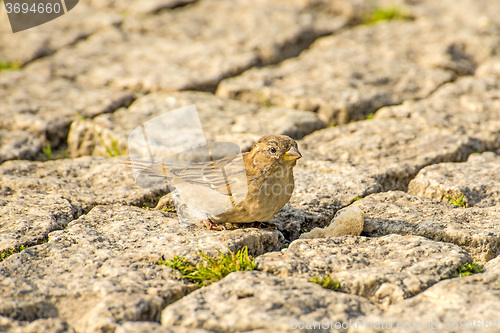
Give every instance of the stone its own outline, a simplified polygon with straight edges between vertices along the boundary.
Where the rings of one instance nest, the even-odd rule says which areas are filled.
[[[79,118],[90,118],[103,113],[112,112],[122,106],[128,106],[134,98],[132,93],[105,87],[96,88],[88,87],[73,83],[68,80],[55,78],[36,63],[18,72],[1,73],[0,78],[0,98],[2,102],[2,108],[0,108],[0,132],[2,136],[0,140],[0,163],[6,160],[22,158],[29,159],[38,159],[44,147],[49,144],[52,150],[65,144],[71,122]],[[7,135],[6,131],[12,131],[12,135]]]
[[[196,254],[200,249],[211,255],[217,254],[216,249],[237,251],[246,245],[253,256],[281,248],[280,233],[276,231],[251,229],[217,232],[194,226],[182,226],[176,218],[162,212],[124,206],[96,206],[87,214],[72,222],[64,229],[50,233],[48,243],[30,247],[9,257],[0,264],[0,315],[19,321],[34,321],[40,318],[59,318],[76,331],[114,330],[116,324],[128,321],[160,321],[160,311],[166,305],[175,301],[196,288],[194,284],[182,280],[179,272],[158,263],[161,258],[169,259],[176,255],[200,260]]]
[[[355,200],[373,193],[381,192],[382,188],[376,179],[370,175],[369,170],[346,163],[335,163],[327,161],[319,161],[311,160],[306,157],[299,160],[294,170],[295,186],[294,191],[289,203],[268,222],[277,226],[287,240],[292,241],[296,239],[306,230],[311,230],[316,227],[324,227],[328,225],[338,210],[349,205]],[[299,141],[299,151],[304,152],[303,143]]]
[[[180,7],[185,6],[192,3],[197,0],[151,0],[147,2],[137,0],[124,2],[115,0],[92,0],[87,2],[91,7],[100,10],[112,9],[115,12],[124,12],[128,15],[132,15],[155,14],[161,10],[170,9],[174,9]]]
[[[191,90],[214,91],[218,84],[223,78],[240,73],[253,66],[267,64],[298,54],[319,36],[334,32],[345,25],[345,20],[339,17],[325,16],[320,13],[304,12],[292,5],[278,6],[268,2],[256,2],[245,0],[240,0],[233,2],[201,2],[172,11],[165,11],[146,17],[128,17],[120,27],[111,27],[97,32],[84,41],[62,50],[45,61],[46,66],[51,68],[56,75],[75,79],[78,83],[99,87],[106,85],[130,89],[141,92]],[[269,25],[270,20],[275,24]]]
[[[335,217],[326,228],[315,228],[309,232],[301,234],[299,238],[304,239],[322,238],[344,236],[349,235],[356,236],[360,236],[363,230],[364,224],[364,213],[357,207],[347,207],[337,212]]]
[[[166,113],[192,104],[196,106],[206,140],[211,141],[233,142],[239,145],[243,151],[248,150],[252,144],[262,136],[270,134],[285,134],[297,139],[325,126],[315,113],[281,108],[265,108],[260,106],[216,97],[212,94],[201,92],[179,92],[177,93],[154,93],[138,98],[130,107],[121,109],[111,114],[104,114],[91,120],[76,120],[71,126],[68,138],[68,147],[70,156],[75,157],[87,155],[109,156],[109,153],[115,143],[119,154],[127,151],[128,137],[131,131],[146,121]]]
[[[9,333],[36,333],[40,332],[61,333],[74,333],[75,331],[69,327],[66,323],[57,318],[43,318],[30,322],[17,321],[6,317],[0,316],[0,328],[2,328],[2,331]]]
[[[363,119],[383,106],[399,104],[405,100],[425,98],[443,83],[451,81],[454,76],[451,71],[422,66],[404,58],[398,58],[396,54],[407,52],[404,48],[398,49],[399,42],[406,39],[403,26],[413,24],[405,22],[392,22],[384,24],[386,31],[391,34],[382,40],[372,42],[381,28],[377,25],[355,27],[334,35],[320,38],[296,58],[286,60],[273,67],[255,68],[247,71],[241,75],[223,80],[216,91],[217,95],[244,101],[318,112],[326,123],[342,124],[350,121]],[[421,33],[417,28],[414,33]]]
[[[346,163],[363,169],[381,185],[384,190],[398,189],[406,190],[408,184],[423,167],[441,162],[464,161],[470,153],[474,150],[472,141],[469,137],[458,134],[446,129],[442,129],[431,126],[423,120],[393,119],[375,119],[348,124],[344,126],[332,127],[317,131],[305,137],[301,143],[304,159],[327,160],[337,163]]]
[[[296,56],[318,37],[338,31],[346,25],[346,20],[335,13],[327,13],[311,7],[304,11],[301,5],[288,1],[274,2],[242,0],[237,0],[230,2],[210,2],[198,1],[189,6],[172,11],[163,11],[154,16],[142,17],[132,17],[124,22],[123,28],[127,33],[132,32],[150,33],[177,39],[187,38],[194,43],[216,40],[224,41],[226,48],[237,44],[240,49],[256,55],[259,65],[265,65],[275,63],[287,58]]]
[[[256,269],[273,273],[281,277],[293,276],[298,277],[312,278],[328,274],[335,281],[340,282],[339,291],[359,295],[384,308],[420,293],[442,279],[455,276],[458,268],[467,262],[471,262],[471,257],[462,249],[455,245],[432,241],[423,237],[411,236],[390,235],[372,238],[349,236],[296,240],[280,252],[267,253],[257,258],[256,263]]]
[[[482,154],[471,154],[466,162],[462,163],[442,163],[429,166],[421,170],[413,180],[409,183],[408,190],[409,194],[428,198],[437,201],[450,202],[461,198],[465,207],[480,207],[482,208],[500,205],[500,185],[498,181],[500,178],[500,156],[491,152],[487,152]]]
[[[295,278],[279,278],[270,274],[252,271],[253,272],[234,272],[219,282],[198,290],[168,306],[163,310],[161,319],[162,325],[168,326],[173,325],[192,328],[200,328],[213,331],[236,332],[257,330],[266,331],[289,331],[295,326],[316,322],[318,326],[320,321],[327,319],[326,324],[345,321],[361,316],[367,313],[378,313],[378,309],[362,297],[332,291],[303,279]]]
[[[9,21],[6,16],[0,22],[0,61],[8,61],[24,65],[33,61],[39,58],[52,55],[59,50],[76,43],[86,38],[102,28],[121,24],[123,20],[122,15],[107,8],[97,8],[93,6],[88,6],[87,1],[81,2],[69,12],[61,16],[54,20],[37,27],[15,33],[12,33]],[[2,3],[2,13],[4,7]]]
[[[475,261],[483,263],[497,256],[500,252],[500,231],[498,221],[500,210],[498,206],[483,208],[464,208],[445,203],[437,202],[398,191],[391,191],[383,193],[372,194],[353,204],[361,209],[365,215],[365,227],[362,235],[373,237],[377,237],[390,234],[411,235],[422,236],[432,240],[455,244],[467,250]]]
[[[0,163],[6,160],[35,158],[42,151],[46,144],[40,137],[32,135],[24,131],[9,130],[6,128],[0,128]]]
[[[491,271],[489,270],[496,271],[500,271],[500,256],[497,256],[497,257],[487,262],[485,266],[483,267],[483,271]]]
[[[0,177],[2,181],[0,188],[0,251],[18,248],[22,245],[32,245],[45,239],[49,232],[65,228],[71,221],[86,213],[95,206],[101,204],[118,204],[142,206],[154,206],[156,201],[167,191],[142,189],[138,187],[135,183],[130,170],[119,164],[120,159],[87,158],[41,162],[21,161],[7,161],[0,166]]]
[[[423,332],[449,331],[474,332],[480,329],[485,329],[487,324],[494,331],[498,331],[498,320],[500,313],[500,282],[499,269],[465,277],[443,280],[416,296],[390,307],[382,316],[369,316],[363,320],[374,322],[380,321],[398,323],[396,322],[420,323],[422,328],[414,327],[414,331]],[[434,326],[429,327],[429,322],[432,322]]]
[[[454,82],[443,85],[428,98],[418,101],[406,101],[401,105],[382,108],[375,113],[374,119],[385,119],[390,118],[418,120],[425,121],[431,126],[449,129],[458,134],[463,134],[473,138],[475,150],[480,151],[488,150],[500,152],[500,101],[500,96],[498,92],[500,85],[500,78],[491,74],[486,77],[463,77]]]
[[[206,333],[211,332],[206,330],[200,329],[189,328],[177,326],[168,326],[170,327],[163,326],[159,323],[155,322],[136,322],[128,321],[116,326],[115,333],[135,333],[139,332],[144,333]]]

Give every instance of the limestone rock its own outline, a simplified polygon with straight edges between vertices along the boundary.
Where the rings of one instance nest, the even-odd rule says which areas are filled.
[[[115,333],[135,333],[139,332],[144,333],[206,333],[211,332],[206,330],[200,329],[189,328],[177,326],[163,326],[159,323],[155,322],[135,322],[129,321],[122,324],[116,326]]]
[[[451,80],[454,76],[450,71],[425,67],[403,58],[394,57],[387,49],[393,50],[392,46],[398,47],[397,41],[407,39],[401,26],[409,23],[388,23],[386,30],[391,33],[391,37],[372,43],[371,41],[380,29],[378,25],[373,27],[357,27],[344,32],[316,40],[309,49],[303,52],[296,58],[286,60],[276,66],[252,69],[239,76],[223,80],[216,91],[218,95],[256,103],[265,103],[278,106],[318,112],[326,123],[342,124],[354,120],[364,119],[369,114],[386,105],[399,104],[407,99],[425,97],[442,84]],[[401,53],[407,50],[402,48]]]
[[[473,144],[470,138],[460,135],[448,130],[434,127],[423,121],[400,119],[381,119],[379,120],[368,120],[341,126],[323,129],[305,137],[302,142],[303,151],[307,159],[328,160],[338,163],[347,163],[365,170],[381,184],[384,190],[397,189],[406,189],[408,184],[423,167],[436,163],[452,161],[464,161],[473,150]]]
[[[3,163],[0,167],[0,176],[2,183],[0,190],[0,251],[18,247],[22,245],[32,245],[44,239],[49,232],[65,228],[69,222],[87,212],[93,207],[99,204],[124,204],[141,206],[150,205],[158,200],[165,191],[155,191],[139,188],[135,183],[131,173],[127,168],[119,164],[119,159],[87,158],[41,162],[19,161],[10,161]]]
[[[316,227],[325,227],[332,219],[338,210],[351,204],[354,200],[382,190],[381,186],[368,170],[362,167],[354,166],[347,163],[336,163],[325,161],[318,161],[310,160],[306,157],[298,161],[297,165],[294,169],[295,187],[293,194],[289,203],[272,218],[269,222],[278,226],[279,229],[289,241],[297,239],[304,229],[311,230]],[[299,141],[299,150],[303,151],[303,144]]]
[[[481,154],[471,154],[466,163],[442,163],[429,166],[421,170],[408,186],[408,193],[438,201],[448,202],[453,199],[457,200],[462,197],[463,203],[468,207],[488,207],[500,205],[500,184],[498,181],[500,178],[500,156],[489,152]]]
[[[464,208],[445,203],[436,202],[428,199],[410,195],[399,191],[392,191],[383,193],[373,194],[353,204],[358,207],[365,213],[365,226],[363,234],[369,236],[379,236],[393,234],[423,236],[432,240],[456,244],[467,250],[472,256],[474,261],[485,262],[497,256],[500,252],[500,231],[498,221],[500,208],[496,206],[485,208]]]
[[[114,0],[91,0],[87,2],[92,8],[94,8],[97,10],[102,10],[111,9],[115,12],[126,12],[127,15],[134,14],[134,15],[143,14],[150,14],[155,13],[161,10],[170,9],[175,9],[175,8],[187,5],[196,1],[197,0],[151,0],[146,2],[138,0],[129,1],[125,2]]]
[[[266,331],[291,331],[291,325],[298,325],[298,321],[305,322],[319,322],[325,318],[329,321],[343,321],[370,313],[378,313],[378,309],[362,297],[332,291],[303,279],[293,278],[278,278],[265,272],[233,272],[220,282],[198,290],[165,308],[162,313],[162,325],[168,326],[173,325],[217,331],[236,332],[256,330]]]
[[[247,245],[253,255],[279,249],[281,245],[279,232],[253,229],[217,232],[193,226],[181,226],[177,219],[159,212],[124,206],[97,206],[87,214],[72,222],[63,230],[50,233],[48,243],[31,247],[0,262],[0,315],[19,321],[34,321],[40,318],[59,318],[77,331],[88,332],[99,330],[113,330],[116,324],[128,321],[158,321],[161,309],[197,287],[181,278],[178,272],[157,263],[161,258],[170,259],[176,254],[195,259],[197,251],[202,250],[212,255],[217,253],[216,249],[236,251]]]
[[[92,88],[73,83],[68,80],[54,78],[46,69],[34,64],[19,72],[3,73],[0,77],[0,97],[2,105],[0,109],[0,162],[11,159],[23,158],[28,159],[36,159],[48,142],[53,149],[65,143],[71,122],[79,118],[90,118],[103,113],[112,112],[122,106],[128,106],[133,98],[132,93],[106,87]]]
[[[435,127],[448,129],[458,134],[465,134],[473,139],[476,151],[490,150],[500,152],[500,106],[498,90],[500,86],[500,78],[490,73],[487,77],[463,77],[452,83],[446,84],[441,87],[428,98],[413,102],[407,101],[401,105],[382,108],[375,113],[375,119],[397,118],[410,119],[416,121],[424,121]]]
[[[146,121],[165,113],[190,105],[195,104],[207,141],[227,141],[237,143],[244,150],[248,150],[253,143],[262,136],[270,134],[284,134],[298,139],[325,126],[315,113],[279,108],[266,108],[255,105],[220,98],[208,93],[196,92],[180,92],[178,93],[155,93],[139,98],[127,109],[123,108],[113,113],[95,117],[93,120],[77,120],[71,126],[68,138],[68,148],[71,156],[96,155],[107,156],[115,143],[119,153],[127,151],[128,137],[131,131]]]
[[[237,74],[255,65],[268,64],[299,53],[316,38],[322,35],[333,32],[344,26],[345,20],[331,16],[325,17],[321,13],[303,12],[293,5],[279,6],[269,2],[257,2],[244,0],[229,2],[199,2],[174,11],[165,11],[143,18],[130,17],[118,28],[103,29],[82,42],[62,50],[48,60],[47,65],[59,76],[74,78],[77,82],[99,87],[108,85],[148,92],[162,90],[172,91],[183,90],[204,90],[213,91],[223,78]]]
[[[120,24],[123,20],[123,16],[119,13],[105,8],[97,8],[93,6],[88,6],[88,1],[80,2],[68,13],[42,25],[34,28],[18,32],[14,34],[10,26],[9,21],[6,16],[0,22],[0,57],[1,61],[17,62],[22,65],[26,64],[38,58],[48,56],[85,38],[102,28]]]
[[[329,274],[333,280],[340,282],[340,291],[365,297],[374,303],[386,308],[390,305],[416,295],[444,278],[451,277],[457,273],[457,268],[471,260],[470,256],[461,248],[450,244],[431,241],[421,237],[410,236],[388,235],[388,236],[371,238],[351,236],[311,239],[302,239],[292,242],[289,247],[280,252],[268,253],[257,258],[257,269],[273,273],[282,277],[292,276],[312,278]]]
[[[363,230],[364,222],[364,213],[357,207],[347,207],[337,212],[335,217],[326,228],[315,228],[309,232],[305,233],[300,236],[301,239],[321,238],[330,237],[334,237],[350,235],[355,236],[360,236]]]
[[[480,327],[484,330],[487,322],[491,331],[498,331],[498,320],[500,313],[500,302],[499,269],[461,278],[448,279],[440,282],[416,296],[391,307],[381,316],[369,316],[364,320],[374,322],[396,322],[422,323],[421,328],[415,326],[411,331],[416,332],[457,331],[464,332],[476,332]],[[433,326],[429,327],[429,321]]]

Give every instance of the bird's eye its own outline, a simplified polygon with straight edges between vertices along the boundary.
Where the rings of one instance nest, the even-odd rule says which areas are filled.
[[[275,147],[270,147],[269,149],[270,153],[275,154],[277,150],[276,149]]]

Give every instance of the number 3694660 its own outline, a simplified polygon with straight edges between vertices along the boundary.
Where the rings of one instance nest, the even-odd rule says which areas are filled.
[[[23,13],[24,14],[37,14],[48,13],[46,14],[55,13],[60,13],[62,9],[60,3],[44,3],[32,4],[31,6],[27,3],[7,3],[6,1],[5,5],[7,13],[10,14],[12,13],[17,14]]]

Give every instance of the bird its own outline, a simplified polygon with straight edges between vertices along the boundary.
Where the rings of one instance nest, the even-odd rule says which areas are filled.
[[[225,230],[225,223],[240,224],[258,222],[265,222],[272,218],[290,200],[294,187],[293,169],[298,161],[302,156],[298,149],[297,142],[287,135],[267,135],[262,137],[251,147],[249,152],[242,154],[240,159],[235,156],[231,156],[217,160],[212,160],[185,166],[173,166],[162,163],[141,162],[128,160],[125,164],[139,169],[141,173],[149,176],[166,178],[170,188],[174,188],[180,191],[181,201],[188,206],[196,206],[194,210],[201,211],[207,228],[211,230]]]

